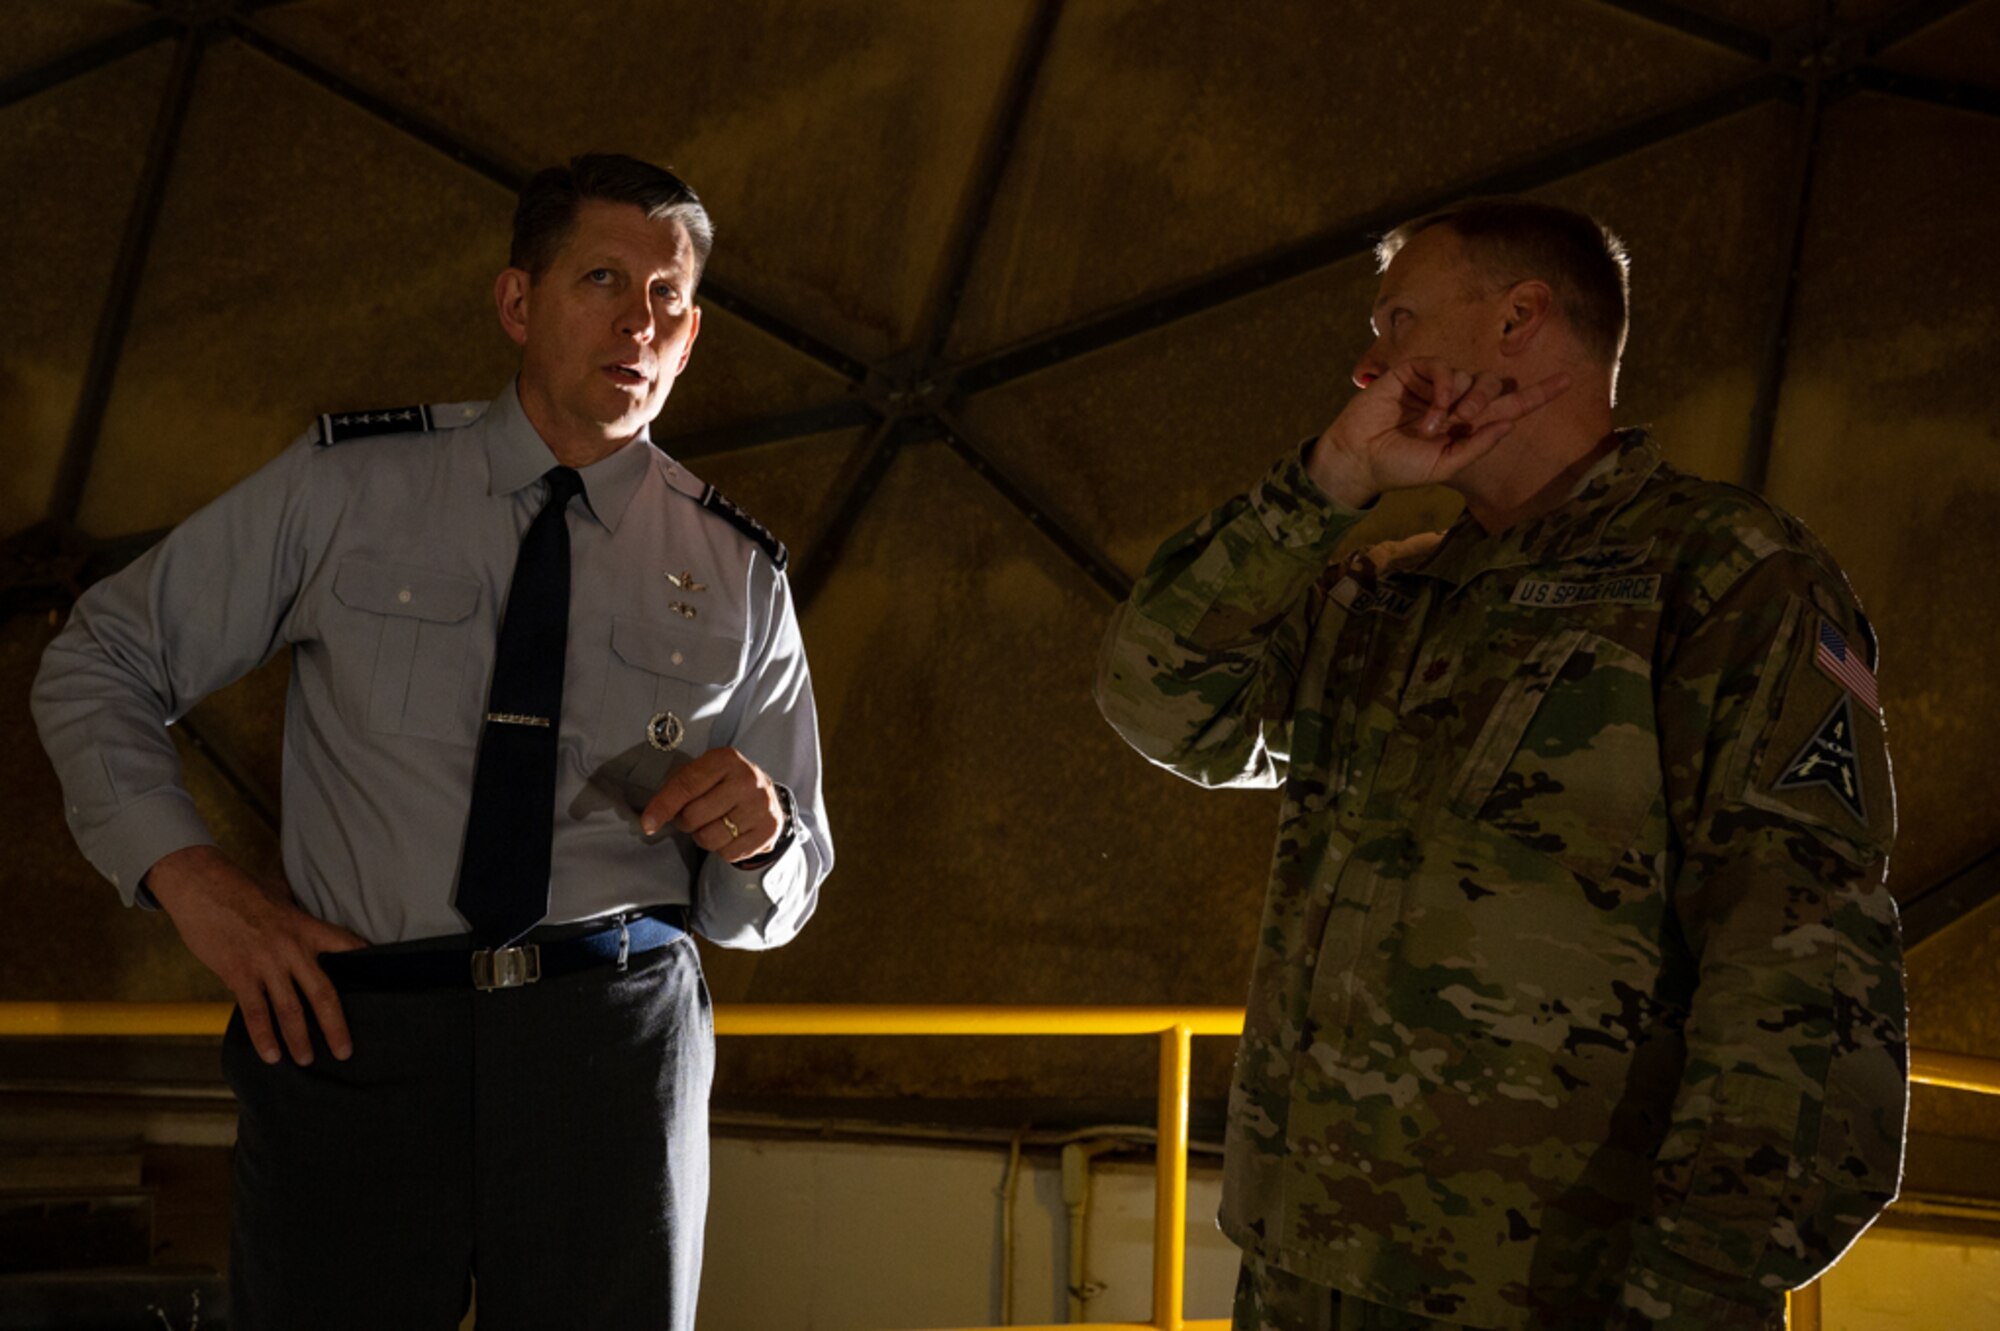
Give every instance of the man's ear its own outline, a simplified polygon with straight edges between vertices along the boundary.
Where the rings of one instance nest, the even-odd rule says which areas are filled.
[[[496,280],[494,294],[499,321],[504,331],[516,345],[525,345],[528,329],[528,300],[532,279],[525,270],[511,267],[501,271]]]
[[[692,349],[700,331],[702,308],[698,305],[694,305],[691,310],[691,321],[686,341],[683,346],[679,362],[674,372],[676,378],[684,370],[691,355]]]
[[[1502,350],[1510,355],[1519,355],[1533,345],[1553,317],[1554,309],[1553,291],[1547,283],[1538,279],[1530,279],[1515,283],[1503,296]]]

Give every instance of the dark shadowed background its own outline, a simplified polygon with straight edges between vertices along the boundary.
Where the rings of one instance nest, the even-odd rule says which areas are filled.
[[[1375,282],[1369,246],[1387,225],[1471,192],[1523,192],[1596,211],[1632,249],[1635,315],[1620,416],[1651,425],[1670,460],[1762,490],[1803,517],[1841,557],[1880,634],[1902,823],[1891,879],[1911,929],[1914,1036],[1928,1049],[2000,1054],[1993,962],[2000,882],[2000,621],[1988,586],[2000,561],[2000,421],[1992,379],[2000,327],[2000,0],[1470,0],[1235,4],[1126,0],[597,0],[587,4],[9,0],[0,12],[0,752],[4,827],[0,998],[221,998],[160,916],[124,910],[73,849],[25,708],[36,659],[79,589],[285,447],[316,412],[491,397],[512,364],[488,295],[505,253],[513,190],[530,170],[584,149],[622,150],[673,165],[700,190],[718,222],[700,345],[654,436],[789,542],[821,712],[838,868],[804,937],[772,955],[707,954],[720,1002],[1241,1003],[1276,806],[1267,793],[1204,793],[1142,763],[1098,718],[1087,693],[1102,622],[1160,539],[1237,490],[1344,401]],[[1140,1100],[1153,1090],[1151,1040],[737,1042],[724,1050],[723,1097]],[[254,868],[274,869],[282,657],[177,726],[195,793],[225,846]],[[1919,1131],[2000,1139],[2000,1117],[1951,1092],[1919,1094]],[[1456,501],[1435,493],[1389,503],[1375,531],[1447,522]],[[1205,1041],[1196,1093],[1220,1095],[1227,1047]]]

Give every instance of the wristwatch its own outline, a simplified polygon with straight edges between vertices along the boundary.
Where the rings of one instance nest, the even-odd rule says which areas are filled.
[[[797,827],[796,804],[791,789],[782,783],[773,782],[781,810],[781,828],[779,837],[770,849],[750,858],[732,862],[738,869],[755,870],[765,868],[787,851],[795,839]]]

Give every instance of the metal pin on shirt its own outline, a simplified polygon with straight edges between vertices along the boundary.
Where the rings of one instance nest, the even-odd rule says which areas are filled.
[[[646,738],[649,745],[662,752],[671,752],[678,748],[685,734],[684,722],[670,711],[662,711],[652,717],[646,726]]]
[[[668,581],[677,588],[692,593],[699,593],[707,590],[707,585],[696,581],[691,572],[684,571],[677,575],[671,572],[665,574]]]

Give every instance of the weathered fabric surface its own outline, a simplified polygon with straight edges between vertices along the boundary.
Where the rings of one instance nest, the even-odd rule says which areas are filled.
[[[1284,785],[1285,798],[1231,1099],[1222,1227],[1245,1251],[1300,1276],[1407,1310],[1481,1328],[1640,1323],[1673,1328],[1779,1326],[1783,1290],[1809,1280],[1841,1253],[1897,1191],[1907,1090],[1902,977],[1896,908],[1882,881],[1894,825],[1882,719],[1864,697],[1874,641],[1841,573],[1803,526],[1753,494],[1668,467],[1642,432],[1624,432],[1563,507],[1494,537],[1464,518],[1448,533],[1379,547],[1329,567],[1335,545],[1360,517],[1319,493],[1292,452],[1258,486],[1167,541],[1110,627],[1098,680],[1099,707],[1141,754],[1202,785]],[[1823,661],[1829,640],[1849,654],[1847,685]]]

